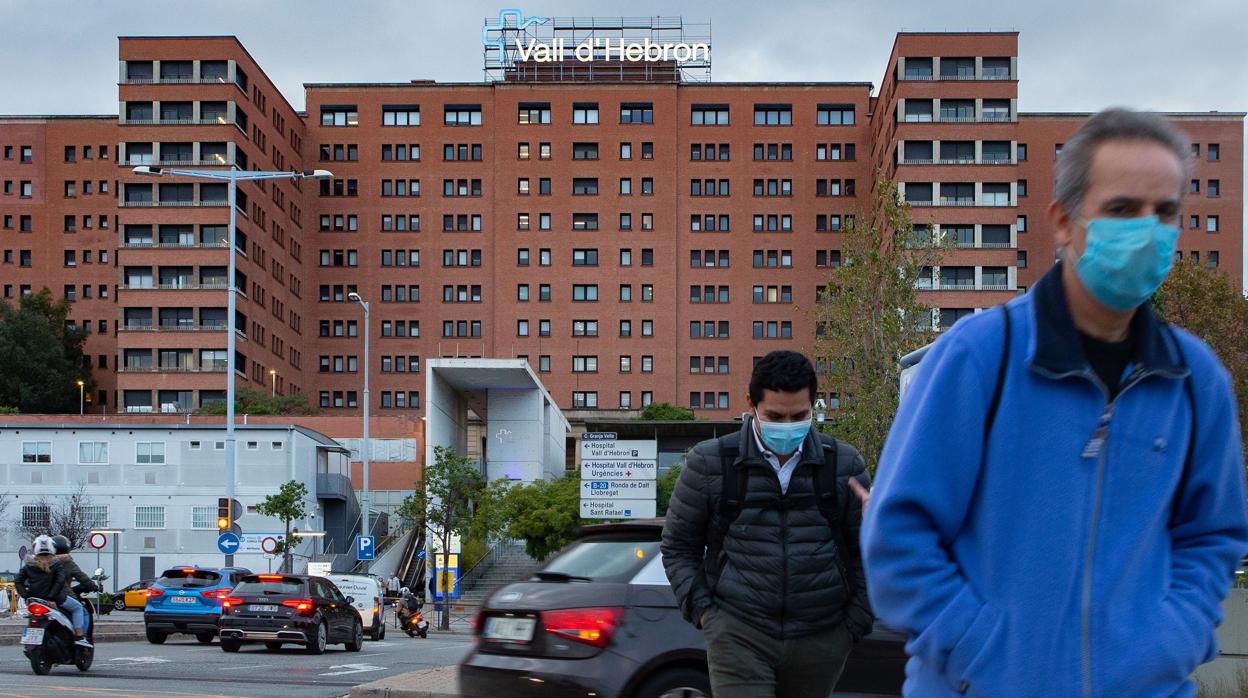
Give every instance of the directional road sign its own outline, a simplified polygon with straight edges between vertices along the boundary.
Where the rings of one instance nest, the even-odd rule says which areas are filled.
[[[237,551],[240,545],[240,540],[239,536],[233,533],[227,532],[222,534],[218,537],[217,546],[221,552],[228,555],[233,554]]]
[[[375,559],[375,536],[357,536],[356,541],[356,546],[357,560],[362,561],[371,560]]]
[[[580,504],[580,514],[582,518],[604,518],[609,519],[652,518],[656,517],[656,503],[655,499],[613,500],[602,499],[604,500],[581,499]]]
[[[657,465],[655,461],[643,461],[609,460],[602,461],[582,460],[581,467],[581,476],[583,480],[655,480],[657,476]]]
[[[582,480],[581,499],[655,499],[657,490],[655,480]]]

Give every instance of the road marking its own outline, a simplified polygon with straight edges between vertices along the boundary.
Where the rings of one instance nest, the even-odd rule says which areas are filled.
[[[330,672],[320,674],[320,676],[335,676],[385,670],[385,667],[376,666],[368,664],[348,664],[344,665],[337,665],[328,667],[332,669],[346,669],[343,671]]]
[[[112,662],[128,662],[134,664],[149,664],[168,663],[172,661],[164,658],[149,656],[144,657],[121,657],[111,658],[103,661]]]

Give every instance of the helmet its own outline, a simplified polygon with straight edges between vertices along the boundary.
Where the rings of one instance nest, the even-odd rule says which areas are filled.
[[[400,593],[404,595],[408,595],[411,593],[409,588],[405,586],[401,588]]]
[[[57,535],[51,537],[57,554],[68,554],[71,549],[70,541],[65,535]]]
[[[51,554],[56,554],[55,545],[52,538],[46,535],[41,535],[34,539],[32,546],[32,552],[34,555]]]

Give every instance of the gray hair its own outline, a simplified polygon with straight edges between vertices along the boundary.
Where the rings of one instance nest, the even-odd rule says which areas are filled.
[[[1092,115],[1062,147],[1056,166],[1055,198],[1065,211],[1072,215],[1078,214],[1084,196],[1090,184],[1092,162],[1096,149],[1102,144],[1112,141],[1144,141],[1156,143],[1172,151],[1181,163],[1183,174],[1179,190],[1181,196],[1193,169],[1193,159],[1189,139],[1159,114],[1114,107]]]

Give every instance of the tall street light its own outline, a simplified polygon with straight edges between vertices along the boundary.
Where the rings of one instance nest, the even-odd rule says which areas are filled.
[[[358,293],[353,292],[348,295],[348,299],[356,302],[363,308],[364,316],[364,351],[363,424],[362,463],[363,472],[362,517],[364,524],[364,530],[363,535],[372,535],[371,521],[369,505],[370,494],[369,489],[370,449],[369,438],[369,415],[370,403],[369,380],[369,320],[370,306]],[[366,573],[369,565],[368,561],[364,561]]]
[[[333,176],[331,172],[324,170],[297,172],[236,170],[233,165],[229,170],[207,170],[137,166],[132,170],[135,175],[185,177],[227,182],[229,221],[228,235],[227,322],[227,350],[226,365],[227,381],[226,416],[226,496],[232,500],[235,496],[236,474],[235,396],[236,297],[235,278],[236,224],[236,194],[238,182],[265,180],[327,179]],[[225,554],[225,566],[233,566],[233,554]]]
[[[76,381],[79,390],[80,396],[80,416],[84,415],[84,393],[85,383],[81,380]]]
[[[275,369],[270,369],[269,374],[271,378],[271,397],[275,397],[276,393],[276,379],[277,375]]]

